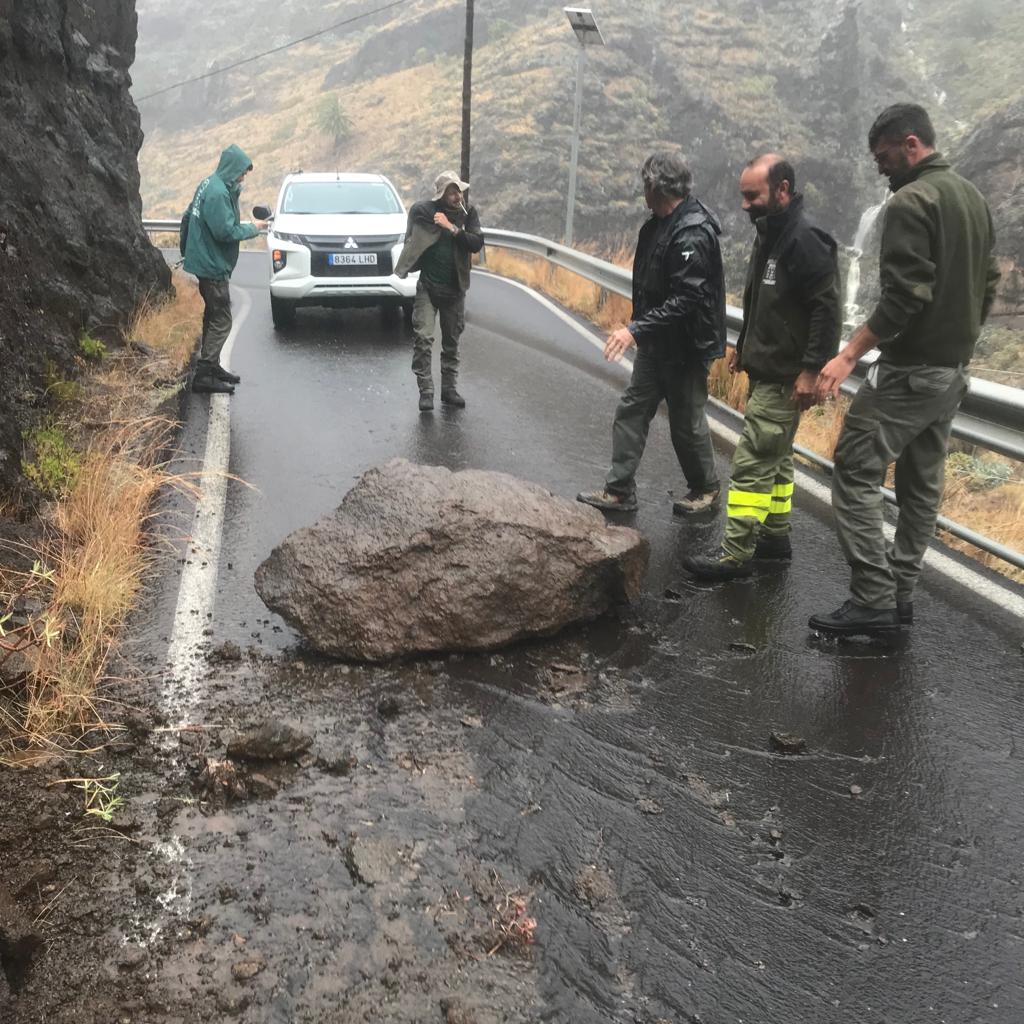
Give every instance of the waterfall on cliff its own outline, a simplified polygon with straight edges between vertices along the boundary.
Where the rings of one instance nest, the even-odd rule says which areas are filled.
[[[860,313],[857,301],[861,281],[860,270],[860,263],[864,248],[873,228],[889,197],[889,192],[880,203],[870,206],[862,213],[852,246],[849,250],[850,258],[847,274],[846,287],[845,318],[848,325],[852,325],[857,319]]]

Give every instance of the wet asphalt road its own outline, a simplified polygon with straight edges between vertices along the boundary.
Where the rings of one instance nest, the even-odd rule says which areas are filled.
[[[1024,1018],[1024,781],[1022,624],[960,586],[928,573],[916,605],[918,625],[900,642],[828,644],[807,634],[806,616],[844,600],[846,574],[824,508],[798,497],[795,519],[797,558],[790,570],[722,587],[684,583],[677,566],[684,551],[714,547],[721,520],[681,524],[672,517],[669,490],[683,491],[663,420],[658,418],[638,480],[640,512],[624,519],[648,535],[653,549],[647,594],[623,622],[600,622],[512,657],[466,659],[450,668],[455,683],[484,716],[486,727],[473,733],[480,795],[464,810],[483,855],[510,859],[545,893],[542,971],[547,1019],[562,1021],[651,1020],[722,1022],[1018,1022]],[[254,595],[252,573],[278,540],[333,508],[360,473],[388,458],[512,472],[568,496],[603,481],[612,413],[625,376],[549,311],[506,282],[477,275],[470,296],[461,383],[469,408],[418,414],[406,328],[374,311],[301,311],[295,327],[279,334],[271,326],[262,257],[244,255],[234,279],[254,300],[231,361],[244,380],[231,402],[231,471],[213,636],[282,651],[298,640]],[[548,660],[600,665],[592,690],[575,705],[540,702],[517,669]],[[593,864],[615,880],[615,897],[591,915],[580,911],[578,863]],[[203,454],[206,401],[191,397],[183,445],[186,458]],[[770,754],[767,737],[772,729],[804,737],[809,754],[790,758]],[[166,633],[175,599],[173,580],[153,609],[149,640]],[[727,479],[729,451],[720,450],[720,471]]]

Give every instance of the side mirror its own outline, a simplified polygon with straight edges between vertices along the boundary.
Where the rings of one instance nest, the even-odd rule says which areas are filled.
[[[273,213],[270,207],[263,205],[257,205],[252,208],[252,214],[255,220],[269,220],[273,219]]]

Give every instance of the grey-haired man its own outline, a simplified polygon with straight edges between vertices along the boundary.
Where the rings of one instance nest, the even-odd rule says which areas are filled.
[[[651,155],[642,167],[645,202],[653,214],[640,229],[632,273],[633,318],[629,325],[611,333],[604,348],[605,359],[617,362],[632,345],[637,349],[630,383],[617,408],[612,429],[612,464],[603,490],[580,493],[577,500],[605,510],[632,511],[637,508],[635,475],[643,454],[651,421],[663,399],[667,403],[672,443],[689,490],[672,508],[679,515],[707,510],[718,496],[720,487],[706,414],[708,370],[712,361],[724,354],[726,335],[724,274],[719,242],[720,224],[715,214],[691,194],[692,174],[681,156],[671,151]]]
[[[434,409],[434,387],[431,367],[435,320],[441,319],[441,403],[460,408],[467,404],[457,389],[459,361],[458,345],[464,326],[465,293],[470,286],[471,256],[483,247],[484,240],[476,208],[463,202],[469,185],[450,170],[436,177],[433,198],[414,204],[409,213],[406,242],[395,270],[399,278],[418,270],[419,276],[412,318],[414,341],[412,368],[418,383],[420,412]]]

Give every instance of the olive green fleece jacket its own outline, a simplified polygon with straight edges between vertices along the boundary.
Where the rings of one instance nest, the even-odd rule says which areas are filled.
[[[238,204],[241,187],[240,178],[252,165],[251,159],[236,145],[230,145],[222,153],[216,171],[200,183],[188,208],[182,218],[180,233],[180,247],[186,271],[201,279],[224,280],[229,279],[238,259],[240,241],[258,236],[259,231],[252,222],[240,222]]]
[[[896,186],[885,212],[880,255],[881,298],[866,324],[881,340],[879,347],[884,359],[902,365],[920,364],[953,366],[970,362],[979,331],[991,307],[1000,273],[994,254],[994,233],[989,208],[975,186],[954,172],[938,152],[920,161]]]

